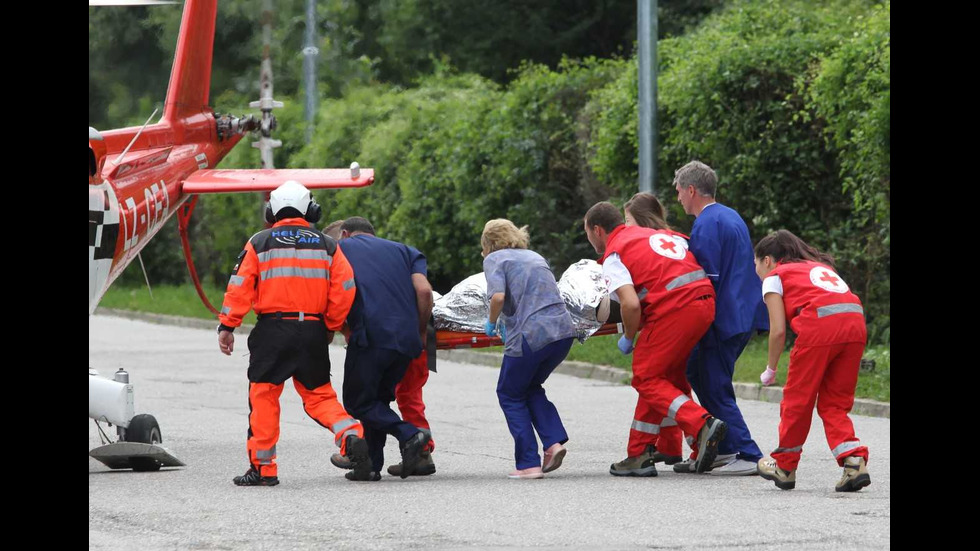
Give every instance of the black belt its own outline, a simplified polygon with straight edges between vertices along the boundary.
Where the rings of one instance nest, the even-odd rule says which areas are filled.
[[[257,315],[258,319],[266,319],[271,318],[280,319],[292,319],[299,320],[300,316],[302,315],[304,319],[322,320],[322,314],[317,313],[315,314],[296,312],[275,312],[273,313],[262,313]]]

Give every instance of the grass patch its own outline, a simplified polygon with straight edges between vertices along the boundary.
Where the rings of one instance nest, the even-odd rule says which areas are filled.
[[[99,303],[100,307],[197,318],[217,320],[217,316],[204,306],[193,285],[158,285],[152,287],[152,298],[146,286],[134,287],[111,286]],[[208,298],[215,307],[220,309],[225,289],[205,284],[201,286]],[[257,320],[254,312],[250,312],[242,322],[246,324],[254,324]]]
[[[889,347],[881,346],[870,346],[865,349],[864,359],[875,359],[876,366],[873,372],[859,372],[858,384],[854,394],[856,398],[870,399],[885,402],[890,402],[890,352]],[[768,334],[754,336],[750,341],[736,363],[736,368],[733,380],[741,382],[759,383],[759,377],[765,369],[768,357]],[[777,373],[776,385],[781,386],[785,384],[790,350],[785,350],[781,356]]]

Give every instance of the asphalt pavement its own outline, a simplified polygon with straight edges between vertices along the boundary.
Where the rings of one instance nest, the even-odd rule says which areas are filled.
[[[135,394],[136,412],[154,414],[160,425],[165,446],[188,466],[149,473],[111,470],[89,458],[89,549],[354,549],[486,549],[509,548],[562,549],[886,549],[890,547],[890,419],[852,416],[858,437],[870,448],[871,486],[851,495],[833,491],[841,472],[829,450],[816,412],[797,477],[796,490],[782,491],[761,478],[678,474],[661,464],[658,478],[619,478],[607,474],[610,463],[623,459],[637,394],[628,386],[555,374],[544,384],[549,397],[556,405],[570,436],[563,466],[541,480],[509,480],[505,475],[514,468],[513,443],[495,396],[497,368],[442,361],[425,388],[426,411],[436,443],[434,476],[402,478],[385,475],[381,482],[350,482],[328,460],[336,450],[332,435],[305,414],[300,399],[289,382],[282,395],[281,432],[277,450],[281,484],[275,487],[236,487],[230,479],[247,471],[247,336],[239,334],[232,357],[219,353],[215,332],[95,315],[89,317],[89,365],[108,377],[121,366],[129,371]],[[777,445],[778,404],[740,399],[740,406],[757,443],[766,453]],[[332,346],[333,382],[339,395],[343,376],[344,348]],[[388,440],[386,465],[400,461],[396,441]],[[90,418],[89,449],[100,446],[99,432]]]

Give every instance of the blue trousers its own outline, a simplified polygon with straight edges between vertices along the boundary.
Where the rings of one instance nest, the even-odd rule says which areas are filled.
[[[522,357],[504,356],[497,385],[497,395],[510,431],[515,441],[515,458],[517,470],[541,466],[535,430],[540,438],[545,449],[557,443],[565,443],[568,437],[555,406],[547,397],[542,385],[554,369],[565,359],[574,339],[570,337],[549,344],[537,352],[532,352],[526,341],[522,338]]]
[[[702,406],[712,415],[726,422],[729,426],[726,436],[719,444],[719,454],[738,454],[739,459],[756,462],[764,456],[754,441],[738,407],[732,382],[736,361],[751,337],[751,332],[738,334],[728,339],[723,340],[718,337],[716,328],[712,326],[692,351],[687,367],[687,377]]]
[[[343,403],[348,413],[360,421],[364,429],[364,437],[367,442],[373,471],[380,472],[384,462],[383,452],[387,434],[394,435],[401,444],[419,432],[418,428],[402,419],[391,409],[390,404],[395,398],[395,388],[405,374],[411,358],[393,350],[378,348],[363,348],[351,343],[347,346],[343,387]]]

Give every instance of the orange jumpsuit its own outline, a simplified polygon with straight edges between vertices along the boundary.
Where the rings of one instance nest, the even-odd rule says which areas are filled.
[[[345,438],[348,434],[363,437],[363,427],[345,411],[330,383],[328,332],[341,329],[355,297],[353,270],[335,241],[313,228],[303,218],[287,218],[256,234],[247,242],[231,275],[219,317],[219,330],[232,330],[240,325],[244,316],[253,308],[258,315],[259,321],[248,337],[250,356],[248,373],[249,383],[249,425],[247,447],[250,464],[263,476],[277,476],[276,445],[279,437],[280,397],[286,379],[292,377],[294,386],[302,399],[306,413],[319,424],[334,433],[337,445],[345,455]]]

